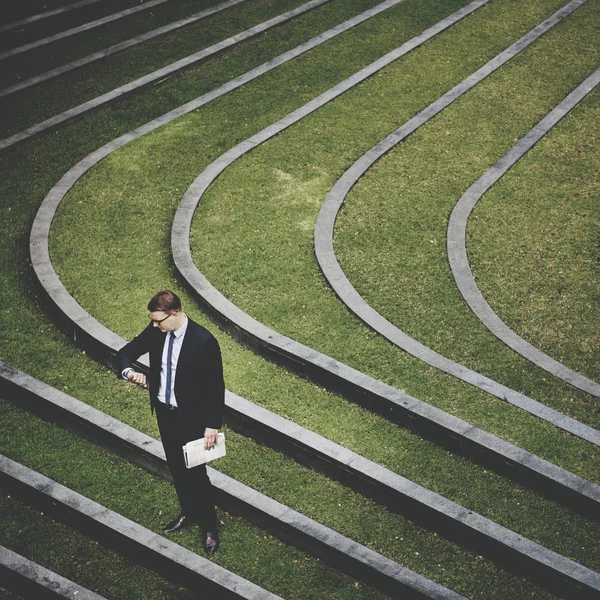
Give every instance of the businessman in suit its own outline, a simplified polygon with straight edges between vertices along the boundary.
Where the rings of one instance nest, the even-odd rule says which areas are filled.
[[[154,295],[148,305],[150,323],[138,336],[119,351],[119,376],[149,390],[152,411],[156,412],[159,429],[169,468],[173,477],[181,508],[181,515],[166,526],[165,532],[170,533],[197,522],[204,531],[204,548],[209,555],[213,555],[219,544],[213,489],[204,464],[190,469],[186,468],[182,448],[187,442],[204,437],[206,449],[217,443],[218,431],[222,424],[225,391],[221,355],[217,341],[210,332],[187,317],[183,311],[179,297],[171,291],[163,290]],[[133,362],[148,351],[150,359],[150,369],[148,377],[134,369]]]

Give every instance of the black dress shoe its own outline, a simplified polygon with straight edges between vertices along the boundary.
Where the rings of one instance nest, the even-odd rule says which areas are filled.
[[[186,518],[186,516],[182,514],[177,518],[165,526],[164,533],[170,533],[175,532],[187,526],[192,524],[191,520]]]
[[[204,548],[208,555],[212,555],[217,549],[219,545],[219,538],[217,532],[207,532],[205,537]]]

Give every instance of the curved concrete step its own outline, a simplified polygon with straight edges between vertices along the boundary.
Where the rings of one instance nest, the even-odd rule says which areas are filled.
[[[528,412],[600,447],[600,431],[473,371],[441,355],[412,338],[382,316],[367,303],[351,284],[338,262],[334,252],[333,239],[335,221],[347,195],[360,178],[375,162],[438,114],[451,103],[477,84],[498,67],[497,63],[488,68],[488,64],[397,129],[358,159],[337,181],[328,195],[319,213],[314,232],[315,253],[322,273],[336,294],[348,308],[372,329],[400,348],[423,361]],[[463,295],[468,294],[470,306],[474,303],[474,283],[467,263],[465,242],[466,218],[463,208],[460,225],[456,216],[461,208],[457,205],[454,218],[450,220],[448,245],[450,262],[456,277],[461,281],[460,285]],[[575,105],[570,101],[575,93],[581,98],[582,90],[588,90],[589,80],[585,81],[554,110],[562,114]],[[584,391],[598,395],[600,391],[599,385],[595,391],[588,385]],[[474,193],[468,190],[463,198]],[[488,173],[497,171],[495,165]],[[481,297],[476,304],[481,305]]]
[[[468,218],[479,200],[506,172],[577,104],[600,83],[600,68],[591,75],[521,139],[499,160],[482,175],[460,198],[451,214],[448,225],[447,238],[448,257],[455,280],[460,291],[470,308],[487,328],[507,345],[531,362],[573,386],[596,397],[600,397],[600,384],[572,370],[549,356],[522,338],[506,325],[493,310],[481,293],[471,272],[466,249],[466,230]]]

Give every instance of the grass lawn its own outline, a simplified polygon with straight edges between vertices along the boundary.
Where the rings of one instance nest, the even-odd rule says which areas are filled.
[[[266,487],[273,497],[292,497],[304,514],[318,513],[319,520],[324,521],[368,546],[468,596],[475,597],[484,590],[491,590],[489,598],[551,598],[548,593],[497,568],[488,561],[393,514],[307,468],[294,465],[289,458],[252,443],[227,430],[228,456],[215,465],[234,477],[253,481],[256,487]],[[32,416],[3,400],[0,404],[1,429],[15,433],[0,443],[0,452],[158,533],[165,522],[178,512],[177,497],[171,485],[152,476],[121,458],[90,444],[77,436]],[[220,511],[222,546],[213,560],[222,566],[286,598],[381,598],[380,593],[326,566],[320,561],[283,543],[239,517]],[[189,549],[202,553],[199,531],[194,528],[168,537]],[[19,548],[29,546],[13,540],[14,531],[9,528],[7,538]],[[37,451],[41,443],[50,450],[41,455]]]
[[[52,256],[64,282],[77,299],[101,321],[125,337],[132,337],[144,325],[147,297],[167,281],[181,293],[192,317],[211,326],[173,279],[168,252],[170,225],[175,207],[187,184],[208,160],[230,144],[223,127],[242,128],[246,136],[274,117],[266,111],[252,120],[253,107],[265,82],[261,80],[114,153],[90,172],[65,200],[52,231]],[[362,410],[259,359],[222,334],[218,334],[225,355],[226,381],[231,389],[469,507],[544,543],[567,553],[577,551],[575,544],[567,550],[563,536],[548,535],[547,522],[559,522],[577,529],[570,538],[577,540],[595,527],[553,505],[390,424],[381,418]],[[320,204],[315,197],[332,182],[328,174],[314,176],[316,158],[305,166],[315,148],[312,136],[305,153],[297,153],[277,156],[276,169],[264,164],[274,158],[267,146],[248,157],[248,162],[258,156],[258,167],[248,170],[240,160],[240,174],[232,180],[241,187],[230,191],[229,171],[199,211],[200,238],[208,243],[195,247],[195,255],[216,271],[218,266],[225,269],[217,280],[229,289],[249,280],[260,283],[261,293],[252,295],[287,316],[302,315],[295,323],[308,328],[319,315],[315,303],[323,300],[323,294],[315,294],[311,310],[298,307],[306,291],[294,301],[290,284],[305,285],[304,279],[290,277],[300,264],[307,280],[316,274],[312,255],[297,253],[301,246],[309,250],[313,227],[297,226],[300,216],[315,218]],[[595,456],[587,444],[557,432],[554,428],[530,417],[512,426],[535,451],[539,449],[591,478],[596,477]],[[463,389],[473,396],[473,403],[492,425],[506,429],[505,419],[511,408],[419,365],[423,378],[432,380],[431,391],[444,379],[450,383],[442,392],[464,400]],[[384,105],[395,88],[389,83],[403,80],[390,74],[372,80],[372,87],[360,86],[363,98],[379,97]],[[328,322],[336,344],[349,329],[337,330],[347,316],[329,294],[322,307],[340,314]],[[366,343],[379,344],[379,339],[353,324],[361,339],[338,350],[357,354],[362,363],[366,359],[357,352]],[[270,195],[268,185],[261,185],[263,176],[280,179],[289,196]],[[317,133],[333,135],[337,120],[328,115],[317,119]],[[458,33],[445,42],[464,57],[473,51],[457,44]],[[430,49],[429,60],[447,60],[446,47]],[[303,182],[284,176],[292,172],[305,173],[307,169],[314,177]],[[333,144],[319,154],[324,164],[331,160]],[[269,274],[278,278],[279,296],[266,280]],[[288,148],[293,131],[276,140]],[[388,126],[383,109],[377,106],[375,114],[382,114],[380,128]],[[280,168],[281,160],[293,161],[295,170]],[[379,372],[391,367],[394,359],[385,357]],[[318,324],[316,344],[322,344],[323,323]],[[387,442],[380,447],[369,442],[380,435]],[[223,265],[223,259],[236,255],[240,259]],[[341,107],[343,115],[350,112],[351,102]],[[581,560],[589,560],[589,552],[580,551]],[[404,70],[419,73],[411,62]],[[135,307],[133,313],[122,309],[125,304]],[[341,163],[347,155],[342,151],[337,155]],[[374,363],[382,357],[381,352],[370,359]],[[360,127],[366,128],[365,121],[355,120]],[[365,100],[357,106],[374,106]],[[227,113],[227,123],[217,117]],[[507,18],[499,9],[499,21]],[[280,295],[287,277],[288,288]],[[482,398],[489,404],[479,409]],[[235,235],[237,227],[245,234]]]
[[[8,492],[0,488],[0,509],[2,513],[0,532],[2,545],[66,578],[103,596],[117,600],[147,600],[151,598],[167,598],[174,600],[190,600],[194,597],[192,593],[168,582],[151,571],[143,568],[100,545],[95,541],[13,498]],[[18,598],[6,593],[0,587],[0,598]]]
[[[70,10],[56,15],[43,18],[2,32],[2,38],[0,42],[0,52],[7,51],[45,38],[137,6],[140,0],[103,0],[88,5],[79,9]],[[2,25],[16,22],[25,18],[45,13],[75,2],[42,2],[29,0],[18,5],[14,2],[4,8],[1,23]],[[82,37],[70,37],[72,46],[86,38],[89,44],[99,38],[99,32],[104,32],[112,27],[121,27],[120,22],[125,21],[130,26],[136,26],[137,20],[152,19],[152,13],[156,13],[160,8],[143,10],[138,18],[124,17],[111,26],[101,26],[83,34],[74,34]],[[55,46],[45,46],[46,60],[49,54],[54,54],[63,42],[59,43]],[[171,2],[166,3],[173,9],[179,2]],[[13,63],[7,63],[11,68]],[[63,45],[68,47],[68,42]]]
[[[380,339],[350,317],[320,279],[312,253],[312,229],[320,204],[336,178],[360,152],[356,147],[369,134],[372,140],[362,152],[392,130],[388,122],[394,117],[394,128],[415,112],[417,102],[421,103],[423,58],[418,52],[343,97],[238,161],[222,175],[204,197],[197,213],[193,236],[193,249],[199,268],[220,291],[254,317],[282,332],[543,456],[573,470],[581,469],[587,445],[558,432],[551,434],[545,424],[446,375],[439,374]],[[472,367],[520,391],[594,425],[598,419],[589,408],[595,401],[523,361],[487,332],[462,303],[448,269],[445,253],[446,217],[461,191],[560,99],[593,68],[594,6],[589,4],[545,36],[540,42],[473,91],[397,149],[404,162],[398,171],[375,178],[395,159],[393,152],[350,194],[349,207],[362,192],[364,210],[346,228],[348,210],[340,219],[336,241],[343,267],[355,257],[349,268],[350,279],[372,287],[367,299],[390,318],[411,334],[454,359],[472,358]],[[443,76],[466,61],[448,64],[449,53],[463,49],[452,37],[466,22],[422,50],[431,61],[427,70]],[[574,57],[565,53],[565,42],[575,35],[581,35],[580,45],[573,46]],[[461,321],[452,330],[441,326],[454,316]],[[399,206],[397,190],[407,188],[404,205]],[[470,37],[467,51],[478,57]],[[543,82],[561,80],[551,89]],[[511,118],[496,118],[504,110]],[[585,468],[588,476],[595,477],[592,469]],[[414,196],[426,198],[418,205]]]
[[[600,325],[597,308],[600,304],[598,234],[600,216],[598,204],[600,113],[600,94],[596,90],[588,99],[546,137],[482,198],[471,218],[468,231],[469,255],[478,285],[493,308],[506,323],[520,335],[556,359],[593,379],[598,379],[600,360]],[[587,410],[598,412],[596,405]]]
[[[131,338],[146,322],[145,304],[153,291],[168,285],[179,291],[169,260],[169,232],[174,210],[187,185],[214,157],[458,8],[463,2],[408,1],[208,106],[120,150],[96,167],[68,197],[53,231],[53,258],[69,289],[88,311],[120,334]],[[298,20],[298,26],[279,29],[218,58],[209,68],[204,66],[77,123],[56,134],[47,135],[2,157],[0,168],[4,216],[0,248],[7,259],[0,268],[0,290],[6,326],[0,331],[0,358],[150,434],[157,435],[144,394],[123,384],[60,336],[39,307],[27,259],[27,235],[39,201],[67,169],[93,149],[161,113],[374,4],[338,3],[326,22],[316,11]],[[394,426],[265,361],[218,333],[225,359],[227,384],[230,389],[317,431],[556,550],[597,569],[599,556],[587,550],[597,537],[597,526]],[[283,456],[228,431],[234,451],[220,466],[225,472],[390,557],[470,597],[510,598],[549,597],[542,591],[496,569],[487,562],[410,523]],[[397,81],[392,68],[366,84],[381,104],[371,112],[377,127],[363,120],[361,138],[335,157],[347,162],[390,126],[390,109],[408,112],[434,98],[523,33],[556,9],[560,2],[521,3],[495,2],[445,35],[442,45],[434,44],[401,67],[417,74],[412,101],[397,103],[397,83],[412,86],[408,73]],[[242,282],[244,271],[260,283],[270,256],[286,261],[287,251],[300,258],[299,248],[309,249],[320,193],[330,185],[335,171],[329,162],[340,145],[328,140],[324,166],[292,173],[278,164],[284,189],[290,191],[283,206],[278,195],[264,213],[252,195],[227,193],[209,202],[198,217],[206,222],[209,247],[195,246],[195,255],[215,264],[238,250],[238,240],[229,226],[238,223],[248,240],[272,222],[274,230],[290,207],[299,210],[301,237],[271,250],[261,235],[254,255],[239,254],[245,268],[225,275],[233,283]],[[532,448],[590,478],[596,477],[597,456],[584,444],[556,432],[545,424],[523,420],[522,429],[533,428]],[[375,353],[365,361],[363,349],[381,345],[377,337],[358,327],[359,342],[342,344],[362,368],[377,375],[396,367],[396,354]],[[46,425],[5,405],[2,415],[4,432],[20,421],[29,436],[41,436],[60,458],[68,455],[60,448],[64,434],[50,436]],[[237,552],[248,552],[258,535],[248,523],[228,516],[229,553],[221,559],[238,565]],[[424,397],[475,393],[419,365],[417,380],[433,379]],[[159,528],[162,522],[145,503],[125,498],[122,505],[109,493],[107,499]],[[242,556],[238,564],[273,590],[280,586],[279,572],[255,573]],[[332,134],[352,108],[337,104],[338,117],[319,122],[320,134]],[[63,459],[49,456],[47,464],[34,467],[57,479],[65,471]],[[325,591],[329,576],[310,558],[313,588]],[[68,469],[72,482],[104,497],[89,481],[78,482],[92,466]],[[490,403],[487,416],[499,427],[509,414],[501,403]],[[114,486],[129,485],[131,466],[118,462]],[[171,487],[152,478],[148,493],[173,498]],[[295,302],[290,307],[308,331],[313,315]],[[184,304],[195,319],[215,330],[184,292]],[[346,315],[327,324],[334,344]],[[272,297],[275,312],[287,312],[288,297]],[[26,462],[26,447],[15,438],[14,457]],[[302,256],[313,278],[317,266],[303,249]],[[343,583],[344,594],[371,594],[363,588],[351,590]],[[303,202],[295,203],[297,183],[302,183]],[[258,188],[266,203],[273,200],[267,187]],[[380,447],[369,443],[377,435],[386,441]],[[434,81],[421,77],[433,65]],[[357,108],[366,109],[373,102],[365,97]],[[286,548],[274,540],[268,540],[269,548]],[[319,297],[327,290],[321,282],[317,287]],[[220,219],[223,230],[210,231]],[[481,51],[473,45],[481,33]],[[344,578],[331,570],[335,582]],[[490,22],[482,31],[481,18]]]
[[[173,22],[190,16],[207,8],[220,4],[224,0],[170,0],[157,6],[88,30],[13,56],[5,59],[5,67],[0,78],[2,87],[45,72]],[[141,5],[139,0],[103,0],[82,9],[71,11],[32,23],[26,26],[11,30],[2,34],[1,50],[5,51],[54,35],[118,12]],[[180,32],[189,44],[195,44],[190,34],[195,30],[196,36],[202,31],[196,23]],[[247,8],[260,12],[267,3],[253,0],[246,0]],[[217,30],[224,28],[221,21],[211,22],[210,16],[203,26],[213,27]],[[235,6],[232,12],[223,11],[234,21],[240,20]],[[171,42],[177,44],[177,34],[165,34],[165,39],[169,37]],[[184,56],[192,52],[188,51]]]
[[[48,81],[41,86],[35,86],[0,99],[0,108],[8,118],[4,119],[0,133],[3,137],[16,132],[170,64],[303,4],[302,0],[248,0],[248,1],[200,21],[181,30],[159,37],[100,61]],[[168,78],[159,88],[153,87],[142,94],[138,93],[125,103],[130,113],[131,106],[142,105],[158,93],[172,98],[174,107],[220,85],[317,35],[343,21],[378,4],[378,0],[334,0],[218,55],[179,75]],[[16,72],[25,72],[26,65],[17,65]],[[65,88],[70,90],[68,95],[64,94]]]
[[[2,442],[2,453],[153,531],[160,533],[165,523],[178,514],[179,506],[173,486],[151,475],[121,458],[111,454],[68,432],[34,417],[28,416],[13,406],[2,402],[2,426],[10,429],[14,434]],[[326,566],[319,560],[283,543],[244,520],[219,510],[218,517],[221,523],[222,545],[212,561],[286,598],[322,598],[321,592],[331,596],[338,592],[340,598],[379,598],[384,596],[360,584]],[[167,537],[198,554],[203,554],[202,540],[198,526]],[[51,449],[42,455],[38,452],[40,443]],[[318,590],[313,584],[320,581]]]
[[[391,153],[364,178],[349,195],[345,210],[337,222],[336,247],[340,260],[350,279],[369,303],[406,332],[446,355],[595,427],[600,423],[595,399],[574,389],[539,369],[533,368],[492,336],[470,311],[457,290],[447,263],[445,243],[447,218],[458,197],[471,183],[596,66],[593,48],[599,38],[595,24],[599,5],[592,3],[550,33],[533,48],[472,92]],[[588,22],[589,38],[577,39],[579,25]],[[582,58],[582,62],[568,60],[568,48]],[[559,48],[554,44],[562,38],[564,46]],[[555,52],[548,52],[553,43]]]

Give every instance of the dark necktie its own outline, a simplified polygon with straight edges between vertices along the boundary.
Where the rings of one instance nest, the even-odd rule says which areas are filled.
[[[166,405],[169,406],[170,404],[171,389],[172,373],[171,362],[172,364],[172,357],[173,345],[175,337],[174,333],[170,332],[168,335],[169,339],[168,343],[167,362],[167,369],[166,384],[165,399]]]

